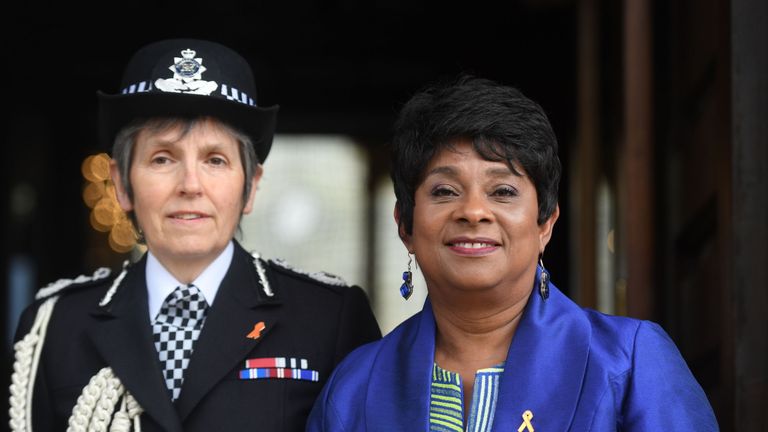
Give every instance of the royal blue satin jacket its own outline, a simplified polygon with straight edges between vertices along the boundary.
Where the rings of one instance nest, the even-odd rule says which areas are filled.
[[[660,326],[651,322],[607,315],[577,306],[550,283],[550,297],[545,301],[537,294],[532,295],[510,346],[501,383],[493,426],[494,431],[528,431],[545,432],[578,431],[689,431],[693,432],[718,431],[718,426],[707,398],[672,341]],[[431,375],[435,348],[435,322],[430,302],[428,298],[422,311],[404,322],[383,339],[358,348],[337,367],[314,406],[307,428],[309,432],[396,431],[428,431]],[[522,416],[527,410],[531,413],[529,430]]]

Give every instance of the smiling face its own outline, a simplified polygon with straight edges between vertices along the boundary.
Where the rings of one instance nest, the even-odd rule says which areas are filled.
[[[535,186],[519,166],[514,166],[521,175],[515,174],[506,163],[483,160],[468,140],[458,140],[436,154],[426,168],[424,179],[415,191],[415,200],[412,235],[407,235],[401,226],[400,235],[409,251],[414,253],[424,275],[431,296],[436,297],[461,293],[475,293],[485,290],[490,290],[512,300],[517,300],[529,294],[533,286],[538,256],[548,242],[558,214],[557,210],[541,225],[537,224],[538,206]]]
[[[121,183],[116,166],[112,167],[118,200],[124,211],[134,211],[149,249],[173,274],[175,268],[206,266],[217,257],[233,237],[241,215],[250,213],[257,184],[262,174],[259,168],[252,180],[253,189],[243,203],[243,191],[245,182],[238,141],[210,119],[194,126],[186,135],[182,136],[180,127],[155,133],[144,130],[138,134],[134,147],[129,177],[133,191],[132,201]]]

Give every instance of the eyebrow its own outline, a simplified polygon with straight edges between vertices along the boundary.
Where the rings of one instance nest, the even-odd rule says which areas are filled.
[[[435,168],[434,168],[428,172],[427,172],[425,177],[427,177],[438,174],[444,174],[450,176],[456,176],[457,174],[457,170],[451,166],[439,166]]]
[[[200,145],[201,153],[223,153],[226,147],[223,143],[217,142],[209,142]],[[156,148],[167,149],[175,148],[179,147],[179,140],[154,140],[151,142],[152,146]]]
[[[510,168],[507,167],[503,168],[491,168],[487,170],[486,169],[486,174],[493,177],[505,177],[510,175],[514,175],[519,176],[513,171]]]
[[[443,174],[452,177],[458,176],[458,170],[453,166],[448,165],[446,166],[438,166],[426,173],[426,177],[434,175]],[[495,168],[490,168],[485,171],[485,174],[494,177],[505,177],[511,174],[513,175],[520,176],[509,168],[493,167]]]
[[[205,143],[200,146],[201,151],[205,153],[225,153],[226,146],[222,143],[216,142],[212,142],[210,143]]]

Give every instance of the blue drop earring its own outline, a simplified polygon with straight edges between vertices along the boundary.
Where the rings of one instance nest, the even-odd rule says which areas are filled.
[[[542,259],[540,253],[539,260],[539,265],[541,269],[540,271],[538,285],[539,293],[542,299],[542,300],[546,301],[549,296],[549,284],[550,276],[544,267]]]
[[[400,287],[400,294],[405,300],[409,299],[413,292],[412,274],[411,267],[412,259],[410,253],[407,254],[409,259],[406,271],[402,274],[403,283]]]

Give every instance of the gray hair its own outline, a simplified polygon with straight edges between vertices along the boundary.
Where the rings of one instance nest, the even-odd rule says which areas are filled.
[[[120,174],[120,179],[129,199],[133,202],[133,190],[130,180],[130,171],[133,161],[133,152],[136,140],[140,133],[145,130],[155,134],[179,128],[180,133],[177,139],[182,139],[196,127],[207,121],[213,121],[226,133],[239,142],[239,152],[245,178],[244,183],[242,205],[244,207],[251,192],[252,185],[251,181],[255,174],[259,161],[250,137],[223,121],[210,117],[187,118],[173,117],[158,117],[160,118],[139,119],[122,128],[117,134],[113,146],[112,155]],[[128,214],[135,227],[140,229],[133,211]]]

